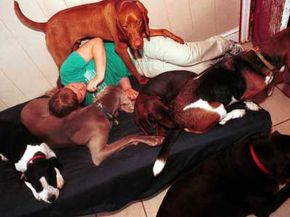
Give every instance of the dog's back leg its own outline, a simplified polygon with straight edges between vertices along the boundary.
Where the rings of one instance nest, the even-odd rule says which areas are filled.
[[[139,143],[144,143],[150,146],[155,146],[161,144],[163,140],[163,137],[157,136],[150,136],[138,135],[132,134],[134,135],[129,135],[122,138],[110,144],[106,144],[107,140],[105,142],[105,138],[101,139],[98,137],[93,137],[90,141],[88,145],[88,147],[90,150],[93,162],[97,166],[101,164],[101,162],[114,153],[121,150],[126,147],[130,145],[135,145]]]
[[[61,36],[62,35],[61,33],[51,32],[48,31],[46,34],[46,41],[48,49],[50,52],[58,68],[60,68],[60,67],[64,61],[73,50],[75,41],[73,42],[66,36],[65,35]],[[56,40],[60,38],[64,39],[60,41],[58,40]],[[54,36],[57,34],[61,35],[57,37]],[[53,35],[53,37],[51,36],[49,35]]]
[[[153,168],[153,172],[154,176],[157,176],[163,169],[166,163],[167,158],[168,158],[171,146],[174,144],[178,137],[181,132],[181,130],[179,129],[170,129],[167,133],[167,134],[162,144],[162,146],[157,158],[154,164]]]

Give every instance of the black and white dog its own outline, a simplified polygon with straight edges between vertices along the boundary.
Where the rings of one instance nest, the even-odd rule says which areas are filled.
[[[284,203],[290,196],[290,136],[275,132],[270,135],[259,135],[244,139],[235,143],[211,156],[202,162],[193,172],[189,173],[174,183],[166,194],[160,207],[158,212],[157,217],[175,217],[179,216],[186,217],[243,217],[252,214],[256,216],[264,217],[268,216]]]
[[[60,172],[61,166],[57,159],[55,154],[45,143],[41,143],[34,139],[22,125],[14,123],[4,120],[0,120],[0,139],[1,143],[0,148],[0,159],[9,161],[14,164],[16,170],[22,173],[21,177],[26,185],[32,192],[36,199],[49,203],[55,201],[59,195],[59,191],[62,187],[64,183],[63,177]]]

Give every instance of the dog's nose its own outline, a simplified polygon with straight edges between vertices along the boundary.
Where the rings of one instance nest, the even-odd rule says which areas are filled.
[[[142,47],[143,42],[142,39],[136,39],[135,38],[134,43],[135,48],[139,48],[138,49]]]
[[[47,200],[50,202],[54,202],[56,200],[56,196],[55,195],[52,195],[48,196]]]

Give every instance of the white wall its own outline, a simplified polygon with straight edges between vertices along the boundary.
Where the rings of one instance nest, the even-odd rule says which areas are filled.
[[[54,87],[57,79],[58,71],[46,47],[44,34],[30,29],[21,24],[14,13],[13,4],[13,0],[1,0],[0,3],[0,103],[0,111],[43,94],[46,91]],[[149,12],[150,26],[166,28],[179,35],[186,40],[201,40],[215,34],[228,33],[230,36],[238,30],[240,0],[234,0],[142,0]],[[26,16],[36,21],[41,22],[47,21],[54,13],[65,8],[85,3],[96,2],[91,0],[18,0],[20,7]]]

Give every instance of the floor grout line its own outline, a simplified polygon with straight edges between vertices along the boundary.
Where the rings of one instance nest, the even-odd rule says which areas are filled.
[[[145,206],[143,200],[141,200],[141,203],[146,217],[148,217],[148,214],[147,214]]]
[[[276,124],[272,125],[272,128],[284,123],[288,121],[290,121],[290,118],[287,119]]]

